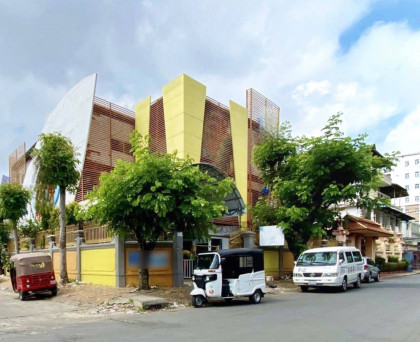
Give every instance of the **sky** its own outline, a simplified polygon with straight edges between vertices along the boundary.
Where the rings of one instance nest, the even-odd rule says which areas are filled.
[[[8,156],[25,141],[27,148],[35,142],[48,115],[68,91],[83,78],[94,73],[98,74],[96,95],[132,110],[137,102],[150,95],[154,100],[161,95],[161,87],[184,72],[188,75],[207,86],[207,95],[227,105],[230,99],[245,106],[245,89],[253,88],[281,107],[280,121],[290,121],[295,135],[318,135],[330,116],[338,112],[343,112],[343,131],[352,137],[367,132],[369,143],[375,143],[381,153],[397,151],[403,154],[419,152],[420,110],[420,2],[416,0],[309,0],[237,1],[193,0],[189,1],[45,0],[32,1],[18,0],[0,0],[0,174],[8,175]]]

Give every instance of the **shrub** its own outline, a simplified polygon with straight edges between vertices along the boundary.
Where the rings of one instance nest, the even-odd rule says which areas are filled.
[[[398,263],[392,262],[388,262],[390,263],[386,263],[385,262],[384,267],[382,271],[389,272],[393,272],[398,270],[398,265],[399,267]]]
[[[397,263],[399,262],[399,258],[398,257],[393,255],[389,255],[388,258],[388,262],[393,262]]]
[[[399,268],[401,270],[402,270],[406,271],[408,268],[409,264],[408,260],[403,259],[402,261],[398,262]]]
[[[386,262],[387,261],[383,258],[379,256],[378,256],[375,258],[375,262],[380,270],[382,271],[385,269],[383,269]]]

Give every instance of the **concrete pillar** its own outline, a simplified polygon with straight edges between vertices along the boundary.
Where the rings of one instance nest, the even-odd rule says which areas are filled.
[[[49,235],[47,236],[49,244],[49,249],[50,257],[53,258],[53,249],[55,246],[55,235]]]
[[[376,246],[375,239],[374,239],[371,237],[366,237],[365,240],[365,242],[366,256],[370,257],[373,259],[375,259]]]
[[[255,248],[254,240],[255,234],[256,233],[251,231],[247,231],[242,233],[244,244],[244,248]]]
[[[279,277],[282,276],[283,276],[284,269],[283,268],[283,253],[284,247],[279,247],[279,252],[278,250],[279,256],[278,254],[279,260],[278,259],[279,264]]]
[[[177,232],[174,234],[173,241],[173,286],[176,287],[180,287],[184,285],[183,272],[183,253],[182,255],[183,247],[183,236],[182,232]]]
[[[125,287],[126,285],[125,268],[125,240],[120,236],[116,234],[114,235],[115,257],[115,262],[116,268],[115,272],[116,280],[116,287]]]
[[[81,246],[84,242],[84,237],[83,230],[77,230],[76,232],[75,230],[76,240],[76,264],[77,274],[76,279],[79,283],[81,280]]]
[[[30,252],[33,252],[35,249],[35,238],[30,238],[29,241],[29,248]]]

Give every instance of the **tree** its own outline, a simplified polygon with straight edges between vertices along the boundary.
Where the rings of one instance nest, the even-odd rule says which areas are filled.
[[[23,188],[20,184],[15,184],[8,183],[0,185],[0,217],[11,220],[12,225],[12,229],[14,237],[15,251],[17,253],[19,253],[19,236],[17,228],[18,222],[27,212],[27,206],[30,200],[31,196],[31,192]]]
[[[220,182],[200,171],[198,167],[193,165],[191,160],[184,160],[177,157],[176,153],[163,155],[156,153],[151,153],[148,144],[148,140],[135,131],[131,136],[132,151],[136,159],[134,163],[119,160],[111,173],[103,173],[100,177],[100,186],[94,189],[90,196],[90,205],[86,216],[96,218],[102,224],[108,224],[108,229],[115,233],[123,235],[130,233],[134,233],[137,239],[139,248],[139,290],[149,288],[149,275],[147,262],[150,252],[155,246],[159,238],[171,236],[176,232],[182,232],[187,235],[195,237],[207,236],[209,229],[213,228],[212,219],[221,216],[226,209],[223,197],[232,190],[230,178]]]
[[[71,202],[73,203],[69,203],[66,207],[66,224],[71,225],[77,225],[79,230],[83,230],[84,221],[83,216],[84,213],[81,207],[78,202]]]
[[[64,284],[68,283],[66,255],[66,236],[65,205],[66,191],[76,191],[80,175],[77,169],[78,159],[74,148],[70,140],[59,133],[48,133],[46,134],[41,134],[39,139],[41,144],[41,148],[35,151],[35,155],[39,164],[39,169],[37,181],[37,186],[45,187],[44,189],[59,187],[60,198],[59,203],[60,243],[59,241],[60,253],[60,281]]]
[[[0,217],[0,274],[4,274],[4,269],[6,269],[8,264],[7,243],[8,245],[9,240],[10,230],[10,224],[3,219],[4,218]]]
[[[340,218],[339,211],[339,203],[347,203],[371,210],[385,204],[389,204],[387,199],[372,196],[372,192],[379,188],[383,170],[391,168],[395,160],[395,154],[383,156],[375,152],[374,147],[365,142],[366,135],[360,135],[356,138],[346,137],[340,130],[341,114],[336,114],[329,119],[327,124],[323,129],[323,134],[318,137],[291,137],[291,126],[287,123],[282,126],[278,134],[267,134],[262,143],[254,148],[254,161],[261,171],[263,180],[271,190],[271,199],[260,202],[260,208],[255,208],[254,212],[259,211],[254,220],[268,221],[282,226],[289,248],[296,257],[305,248],[308,241],[311,237],[320,237],[325,234],[325,229],[333,227],[336,220]],[[264,206],[274,208],[265,213],[261,210]]]

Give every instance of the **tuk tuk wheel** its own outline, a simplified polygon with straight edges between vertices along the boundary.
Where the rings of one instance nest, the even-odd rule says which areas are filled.
[[[250,302],[253,304],[257,304],[261,302],[262,296],[261,292],[260,290],[256,290],[249,298]]]
[[[27,297],[27,292],[21,291],[19,291],[19,298],[21,301],[25,301]]]
[[[192,299],[192,303],[195,308],[200,308],[204,304],[205,300],[203,296],[199,295],[195,296],[193,296]]]
[[[57,287],[53,287],[55,288],[51,288],[51,292],[52,296],[56,296],[57,294]]]

